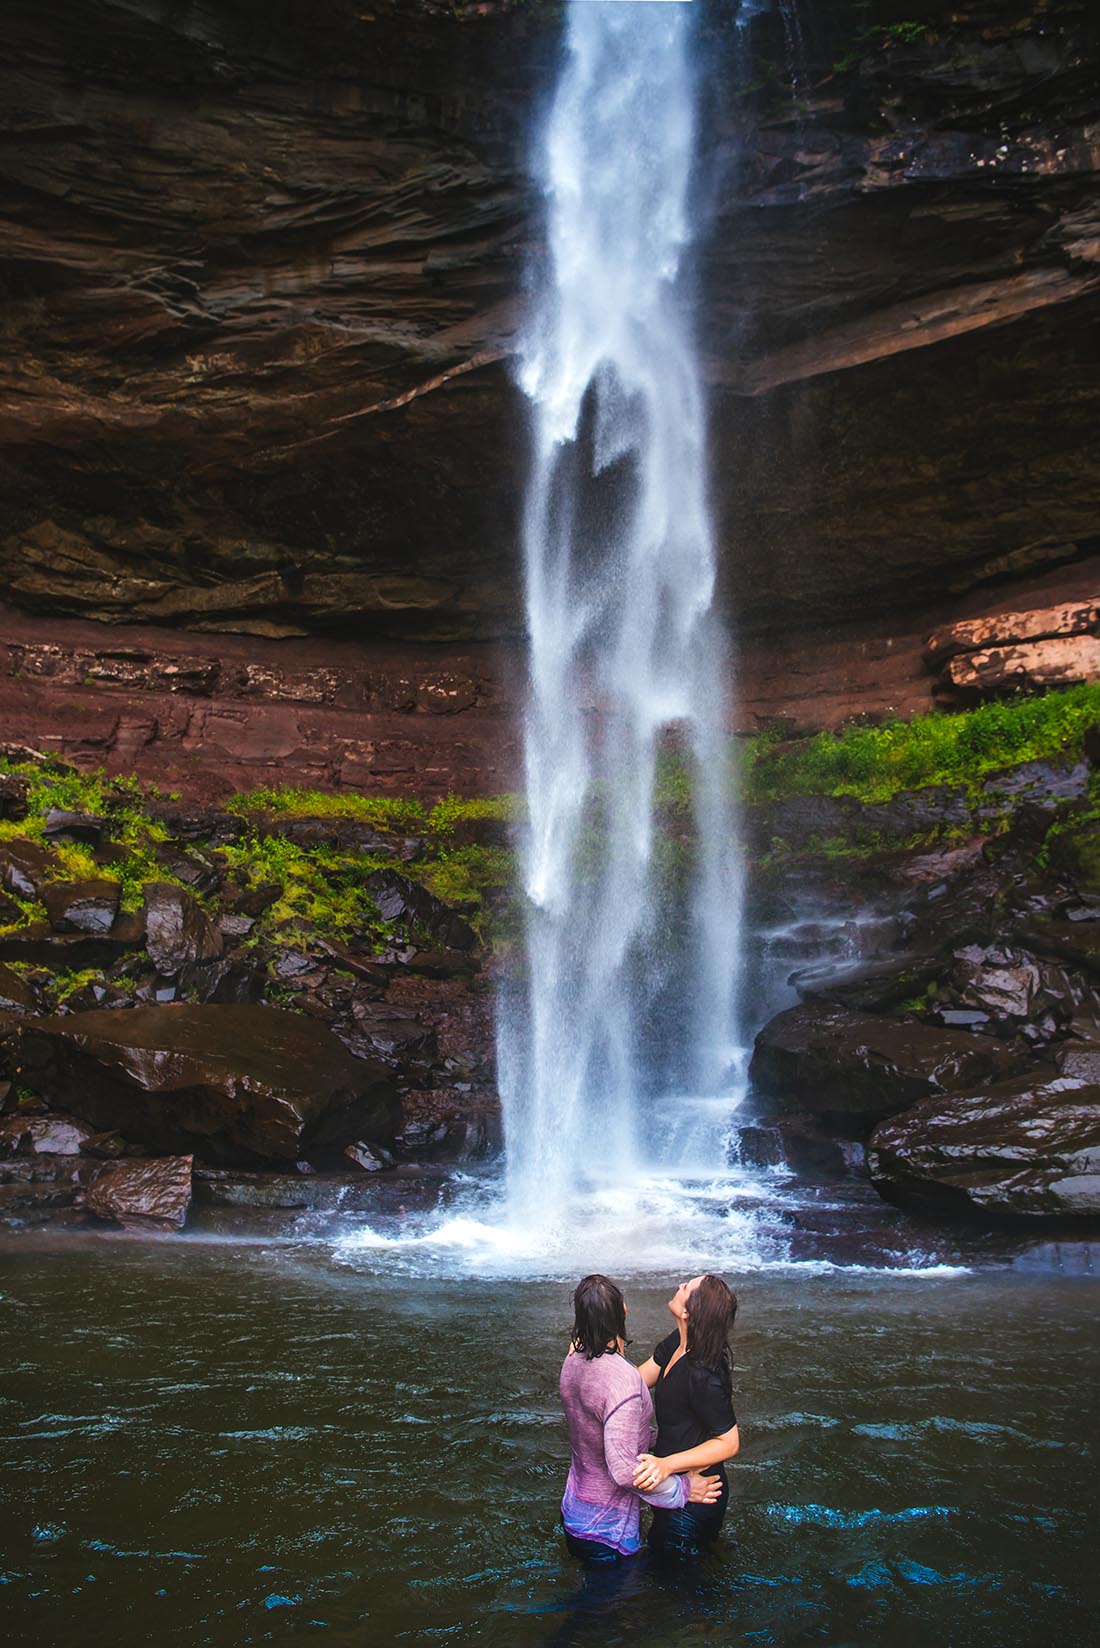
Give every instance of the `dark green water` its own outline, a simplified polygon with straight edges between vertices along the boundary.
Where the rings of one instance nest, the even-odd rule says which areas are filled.
[[[635,1565],[616,1596],[591,1592],[561,1546],[555,1516],[567,1459],[555,1388],[568,1315],[568,1287],[550,1282],[391,1280],[335,1265],[327,1247],[63,1238],[10,1242],[0,1250],[2,1537],[0,1605],[6,1641],[65,1645],[319,1643],[649,1644],[750,1643],[1072,1645],[1096,1642],[1099,1293],[1094,1283],[1002,1274],[945,1279],[749,1276],[743,1280],[736,1396],[744,1438],[721,1552],[691,1574],[662,1576]],[[664,1285],[629,1286],[630,1326],[640,1355],[667,1326]]]

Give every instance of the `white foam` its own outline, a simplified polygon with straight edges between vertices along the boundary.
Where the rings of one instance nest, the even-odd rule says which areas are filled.
[[[798,1195],[793,1182],[775,1178],[771,1196],[764,1194],[759,1179],[732,1172],[720,1178],[692,1179],[669,1173],[642,1175],[627,1183],[592,1188],[558,1217],[522,1220],[491,1185],[472,1190],[465,1204],[446,1213],[432,1212],[346,1229],[333,1243],[334,1261],[363,1271],[468,1278],[570,1279],[594,1269],[618,1276],[677,1276],[700,1269],[735,1276],[767,1272],[805,1278],[834,1275],[942,1280],[969,1275],[968,1268],[899,1254],[902,1264],[842,1263],[823,1258],[791,1258],[782,1213]]]

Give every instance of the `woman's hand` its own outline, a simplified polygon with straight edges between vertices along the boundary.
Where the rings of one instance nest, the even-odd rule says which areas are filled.
[[[690,1503],[703,1504],[711,1504],[717,1502],[721,1496],[722,1483],[720,1476],[709,1476],[696,1472],[690,1472],[687,1477],[689,1489],[688,1499]]]
[[[648,1453],[638,1454],[633,1481],[634,1488],[643,1492],[652,1492],[664,1482],[670,1473],[665,1461]]]

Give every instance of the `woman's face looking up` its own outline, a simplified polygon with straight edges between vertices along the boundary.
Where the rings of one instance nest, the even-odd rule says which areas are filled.
[[[702,1280],[702,1276],[696,1276],[690,1280],[682,1283],[667,1306],[679,1322],[684,1319],[688,1312],[690,1296]]]

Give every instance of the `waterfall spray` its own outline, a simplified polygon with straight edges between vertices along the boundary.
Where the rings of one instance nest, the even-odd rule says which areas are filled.
[[[529,681],[524,732],[527,823],[521,851],[527,914],[525,985],[502,1002],[500,1052],[511,1208],[517,1220],[554,1222],[575,1187],[659,1162],[675,1096],[718,1091],[729,1082],[735,1039],[739,882],[727,764],[728,665],[715,608],[715,556],[707,493],[705,409],[688,311],[695,98],[691,53],[692,7],[681,0],[571,0],[560,81],[536,153],[545,206],[546,252],[522,349],[520,383],[531,404],[532,456],[524,525]],[[678,844],[661,827],[659,777],[670,761],[690,786],[694,823]]]

